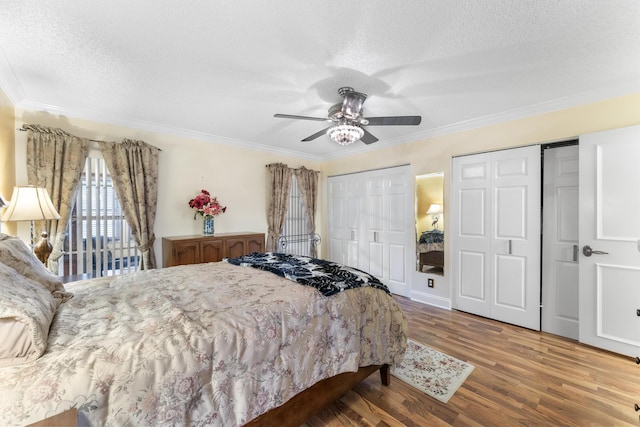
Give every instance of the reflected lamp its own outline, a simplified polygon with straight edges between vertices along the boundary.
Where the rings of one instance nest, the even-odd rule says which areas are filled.
[[[437,225],[439,218],[439,217],[442,212],[442,205],[440,204],[434,203],[429,206],[429,207],[426,213],[426,214],[431,216],[433,221],[431,226],[435,229],[437,229]]]

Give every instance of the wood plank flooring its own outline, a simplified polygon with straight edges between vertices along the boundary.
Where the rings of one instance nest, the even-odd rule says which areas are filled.
[[[432,307],[401,297],[394,297],[401,305],[409,321],[409,337],[440,351],[473,364],[475,369],[446,405],[392,377],[390,387],[381,386],[378,373],[372,375],[329,407],[304,424],[305,427],[336,426],[572,426],[640,426],[639,413],[634,411],[634,402],[640,404],[640,367],[633,359],[583,345],[575,341],[498,322],[469,314]]]

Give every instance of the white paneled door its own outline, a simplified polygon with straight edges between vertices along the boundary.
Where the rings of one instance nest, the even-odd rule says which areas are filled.
[[[452,210],[455,216],[452,228],[452,273],[454,297],[454,308],[536,330],[540,329],[540,191],[541,170],[539,145],[521,148],[454,158],[452,172]]]
[[[452,279],[454,295],[453,308],[491,318],[491,298],[490,294],[491,266],[490,257],[492,242],[491,199],[491,152],[476,155],[454,158],[452,166],[452,205],[453,221],[451,225],[451,243]]]
[[[405,296],[409,296],[411,272],[415,264],[415,256],[412,246],[415,242],[413,177],[409,165],[328,178],[329,242],[329,259],[366,271],[380,279],[393,293]]]
[[[555,148],[549,148],[544,151],[543,186],[543,238],[542,261],[542,327],[543,331],[577,340],[579,336],[579,282],[578,278],[579,258],[578,194],[579,172],[578,145],[573,145]]]
[[[580,136],[579,147],[580,170],[579,189],[580,217],[579,221],[580,249],[579,279],[580,283],[579,334],[581,342],[630,356],[639,356],[640,349],[640,126],[619,129]]]
[[[357,268],[359,264],[359,247],[361,238],[360,223],[362,201],[361,197],[363,184],[360,180],[349,179],[349,175],[329,178],[328,184],[329,234],[329,260]]]
[[[377,277],[388,286],[393,293],[405,296],[409,296],[408,281],[409,273],[415,263],[415,256],[410,244],[414,241],[413,233],[415,217],[413,213],[414,203],[413,177],[408,166],[372,171],[366,174],[365,178],[366,220],[364,224],[364,238],[365,242],[361,268]]]

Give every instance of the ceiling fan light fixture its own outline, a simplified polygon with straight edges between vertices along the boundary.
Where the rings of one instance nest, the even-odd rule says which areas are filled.
[[[345,146],[353,143],[363,137],[364,133],[363,129],[357,126],[349,124],[339,124],[341,125],[334,126],[328,129],[327,133],[332,140],[341,145]]]

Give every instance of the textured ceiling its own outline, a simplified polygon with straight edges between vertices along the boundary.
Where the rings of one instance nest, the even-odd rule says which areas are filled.
[[[442,133],[640,91],[640,0],[438,0],[304,1],[294,0],[210,1],[144,0],[80,1],[0,0],[0,86],[17,107],[180,135],[315,158],[327,158],[407,142]],[[338,146],[325,135],[307,144],[299,141],[324,127],[325,123],[273,118],[274,113],[326,117],[329,106],[341,100],[336,89],[347,85],[369,95],[364,106],[365,116],[422,115],[422,124],[414,127],[368,127],[381,141],[368,147],[359,142],[347,147]]]

